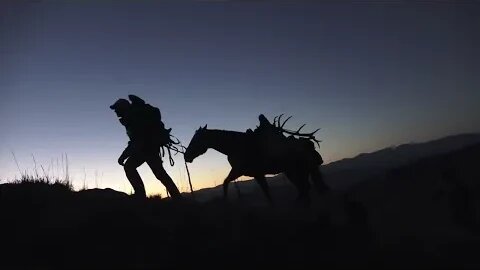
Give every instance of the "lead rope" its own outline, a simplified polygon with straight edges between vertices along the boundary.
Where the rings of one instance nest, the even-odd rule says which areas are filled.
[[[174,166],[174,161],[172,157],[171,150],[168,146],[167,148],[167,150],[169,157],[169,162],[171,166]]]
[[[165,146],[167,150],[169,157],[169,162],[171,166],[174,166],[174,160],[172,156],[171,151],[175,151],[175,155],[178,153],[185,154],[185,152],[181,150],[177,147],[174,145],[179,145],[181,149],[187,149],[180,143],[179,139],[172,135],[169,136],[173,137],[176,141],[171,140],[171,142]],[[188,178],[190,190],[192,195],[192,198],[194,198],[194,193],[188,166],[184,158],[184,162]],[[164,156],[165,152],[163,146],[161,147],[162,151],[162,157]]]

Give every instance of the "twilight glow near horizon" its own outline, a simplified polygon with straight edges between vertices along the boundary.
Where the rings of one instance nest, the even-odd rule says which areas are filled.
[[[12,154],[16,156],[21,170],[35,170],[32,156],[52,175],[62,174],[58,163],[64,152],[68,155],[70,175],[76,188],[87,187],[111,188],[129,192],[131,188],[117,159],[129,139],[109,106],[117,99],[134,93],[160,109],[166,125],[186,146],[198,127],[207,124],[209,128],[243,131],[258,125],[258,114],[263,113],[270,119],[279,114],[294,115],[286,126],[293,129],[306,122],[305,131],[321,128],[317,137],[322,140],[320,151],[325,161],[329,162],[397,144],[423,141],[460,133],[480,131],[480,56],[478,50],[480,46],[480,4],[474,2],[454,3],[336,3],[332,2],[204,1],[109,1],[23,2],[10,1],[0,4],[0,180],[10,180],[20,174]],[[230,169],[225,156],[212,149],[189,165],[195,189],[221,184]],[[188,190],[183,160],[179,154],[172,168],[164,158],[164,166],[182,191]],[[164,188],[144,164],[139,170],[149,194],[164,193]]]

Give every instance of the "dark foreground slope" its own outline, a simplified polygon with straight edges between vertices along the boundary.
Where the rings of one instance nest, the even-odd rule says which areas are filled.
[[[0,269],[18,268],[100,268],[104,269],[121,268],[198,267],[218,268],[226,266],[230,268],[254,267],[260,265],[276,265],[291,266],[309,264],[323,265],[336,258],[327,254],[333,252],[331,229],[324,219],[313,213],[299,213],[294,209],[249,208],[234,204],[226,204],[220,201],[212,201],[207,203],[177,202],[154,199],[137,201],[121,194],[106,190],[76,193],[64,190],[44,191],[40,195],[33,190],[25,191],[21,185],[3,185],[1,190],[2,198],[0,210],[2,214],[1,232]]]
[[[319,268],[362,268],[371,267],[394,268],[480,268],[480,259],[477,255],[480,245],[478,214],[478,188],[480,144],[456,151],[425,158],[391,171],[385,176],[366,181],[344,193],[331,193],[315,200],[315,205],[308,209],[284,203],[271,207],[266,204],[247,204],[244,199],[225,202],[216,199],[201,203],[188,200],[179,202],[156,199],[139,201],[113,190],[93,190],[73,192],[66,188],[41,184],[0,184],[0,269],[22,268],[35,269],[100,269],[131,268],[142,269],[182,267],[221,268],[285,267],[292,268],[299,266]],[[468,199],[462,200],[466,193]]]

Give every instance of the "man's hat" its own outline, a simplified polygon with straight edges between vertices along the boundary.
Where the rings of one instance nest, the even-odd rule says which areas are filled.
[[[114,104],[109,107],[113,110],[124,108],[128,108],[131,105],[129,101],[125,99],[121,99],[123,98],[119,99],[118,99]]]

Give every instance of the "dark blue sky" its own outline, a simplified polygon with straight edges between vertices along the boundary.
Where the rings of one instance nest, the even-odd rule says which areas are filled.
[[[125,132],[108,106],[118,98],[134,93],[161,109],[166,124],[186,145],[199,125],[208,124],[210,128],[242,130],[256,127],[258,114],[263,113],[271,119],[281,113],[295,116],[288,125],[293,128],[306,123],[306,129],[323,128],[318,134],[323,141],[320,151],[327,162],[397,144],[431,139],[451,134],[480,131],[480,93],[479,89],[480,5],[472,1],[459,4],[426,2],[422,3],[353,2],[343,3],[307,1],[303,2],[234,1],[132,2],[102,1],[98,3],[32,1],[21,4],[11,1],[0,4],[0,142],[0,179],[10,179],[19,174],[11,153],[15,153],[22,169],[34,170],[31,154],[52,173],[59,170],[56,161],[64,153],[68,154],[75,186],[81,186],[85,177],[88,186],[109,187],[122,190],[131,188],[116,161],[127,141]],[[223,180],[229,169],[226,157],[210,151],[192,164],[192,178],[196,187],[210,186]],[[163,188],[146,166],[141,168],[150,193],[158,192]],[[179,185],[186,187],[182,163],[178,157],[177,166],[167,168]]]

